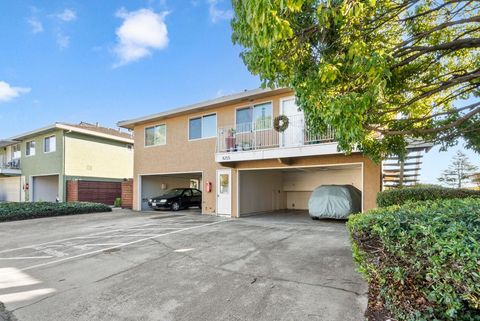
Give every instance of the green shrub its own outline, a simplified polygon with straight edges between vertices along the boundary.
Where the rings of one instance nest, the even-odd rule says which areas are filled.
[[[114,207],[121,207],[122,205],[122,199],[120,198],[116,198],[114,202]]]
[[[384,207],[394,205],[401,205],[409,201],[421,201],[442,199],[465,198],[471,197],[476,198],[480,198],[480,191],[461,189],[455,189],[432,185],[420,185],[422,186],[408,187],[388,190],[378,193],[377,198],[377,205],[380,207]]]
[[[419,202],[396,206],[375,209],[363,214],[351,215],[347,225],[351,235],[354,258],[359,267],[359,271],[365,276],[370,285],[370,298],[379,296],[378,303],[386,308],[395,320],[480,320],[480,199],[470,198]]]
[[[113,210],[109,206],[97,203],[79,202],[64,203],[42,202],[25,202],[23,203],[0,203],[0,221],[20,220],[44,217],[67,215],[84,214],[89,213],[108,212]]]

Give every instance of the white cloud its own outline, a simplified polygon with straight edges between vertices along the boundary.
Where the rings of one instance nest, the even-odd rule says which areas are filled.
[[[76,20],[77,16],[75,11],[71,9],[66,9],[61,13],[56,15],[57,18],[65,22],[68,22]]]
[[[150,55],[152,50],[160,50],[167,47],[169,40],[167,27],[164,20],[168,12],[157,13],[148,9],[141,9],[136,11],[128,12],[124,9],[120,9],[116,15],[124,20],[122,24],[116,31],[117,38],[117,43],[114,50],[118,58],[118,62],[113,66],[116,67],[133,62]]]
[[[56,37],[56,41],[57,45],[60,49],[65,49],[69,47],[70,43],[70,37],[62,34],[63,33],[58,33]]]
[[[7,102],[21,95],[21,94],[25,94],[31,91],[31,88],[19,87],[13,87],[9,84],[3,81],[0,81],[0,103],[5,102]]]
[[[28,18],[27,21],[31,28],[32,33],[35,34],[40,33],[44,31],[43,25],[38,18],[31,16],[33,17]]]
[[[229,20],[233,18],[233,11],[230,9],[225,10],[218,7],[218,3],[222,1],[220,0],[206,0],[209,5],[209,13],[211,22],[215,23],[221,20]]]

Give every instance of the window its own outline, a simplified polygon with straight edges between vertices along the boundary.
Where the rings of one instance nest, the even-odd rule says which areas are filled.
[[[217,131],[217,117],[215,113],[210,115],[202,116],[197,118],[193,118],[189,120],[189,140],[216,137]]]
[[[236,124],[237,132],[247,132],[253,130],[260,130],[272,128],[272,121],[273,117],[272,104],[270,103],[264,103],[245,108],[237,109],[236,114]]]
[[[52,136],[44,138],[44,152],[46,153],[55,152],[56,150],[56,136]]]
[[[272,107],[271,103],[265,103],[267,104],[263,104],[254,106],[253,111],[253,123],[254,129],[259,130],[265,129],[272,128]]]
[[[12,159],[20,159],[21,157],[21,151],[20,144],[17,144],[12,147]]]
[[[31,156],[35,155],[35,145],[36,145],[35,141],[30,141],[26,143],[26,156]]]
[[[192,196],[192,191],[190,190],[185,190],[183,194],[183,196],[190,197]]]
[[[166,143],[166,126],[164,123],[163,125],[159,125],[151,127],[146,128],[145,131],[145,146],[165,145]]]
[[[193,196],[201,196],[202,195],[201,191],[194,189],[193,191],[192,189]]]

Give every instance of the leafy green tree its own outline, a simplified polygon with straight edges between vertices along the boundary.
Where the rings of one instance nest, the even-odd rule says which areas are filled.
[[[478,168],[475,165],[471,164],[467,156],[461,151],[457,151],[457,154],[453,158],[451,163],[446,170],[443,171],[441,177],[438,178],[438,181],[442,183],[453,187],[460,188],[464,187],[466,183],[473,182],[472,176]]]
[[[420,139],[442,144],[445,148],[456,143],[459,138],[465,138],[468,147],[480,151],[480,29],[480,0],[450,0],[446,1],[412,0],[232,0],[235,13],[232,23],[234,43],[243,46],[242,58],[249,70],[262,79],[264,86],[294,88],[300,106],[304,111],[311,126],[320,131],[331,125],[335,128],[340,149],[350,152],[357,147],[378,161],[390,153],[403,155],[409,140]]]

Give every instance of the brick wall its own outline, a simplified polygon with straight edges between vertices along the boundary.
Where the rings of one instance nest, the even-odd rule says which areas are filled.
[[[127,208],[132,209],[133,205],[133,181],[134,180],[131,179],[124,181],[122,183],[122,196],[121,194],[122,202],[122,208]]]
[[[67,181],[67,198],[66,196],[67,202],[77,202],[78,200],[78,181],[76,180],[71,180]]]

